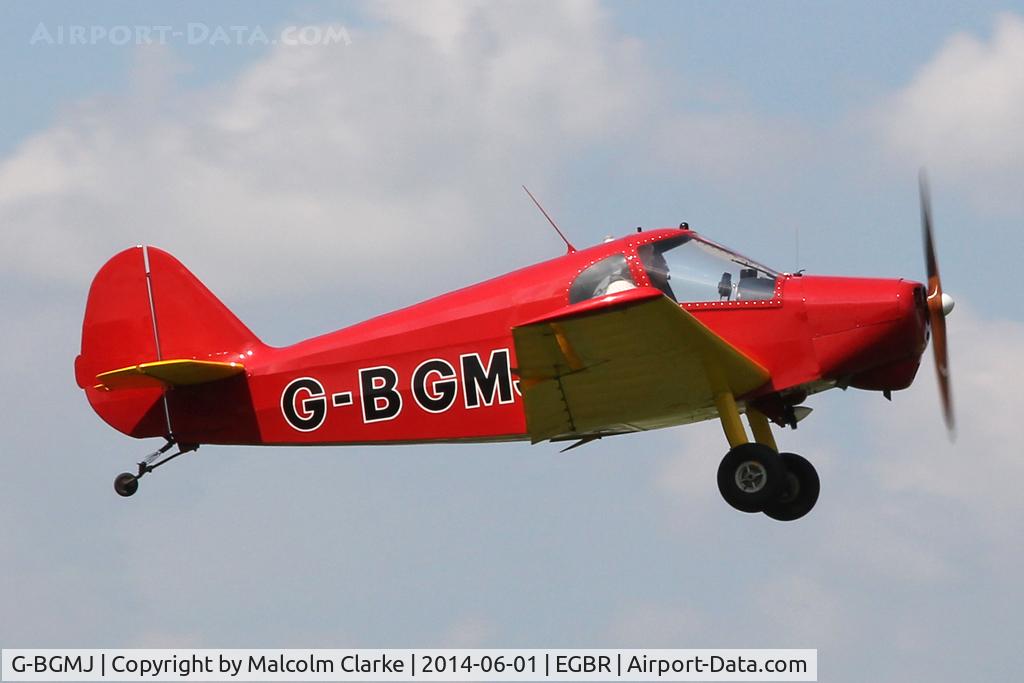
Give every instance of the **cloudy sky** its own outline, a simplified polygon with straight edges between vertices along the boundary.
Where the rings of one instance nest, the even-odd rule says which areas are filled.
[[[817,647],[822,681],[1007,679],[1019,671],[1024,521],[1019,429],[1024,333],[1021,263],[1024,247],[1024,6],[985,2],[502,4],[11,4],[0,8],[0,232],[0,374],[0,645],[7,647],[445,647]],[[558,254],[561,244],[518,187],[528,184],[577,245],[681,221],[782,270],[923,278],[915,173],[922,164],[930,169],[943,281],[959,302],[949,321],[959,432],[955,446],[944,438],[931,365],[890,404],[874,393],[837,391],[812,398],[813,416],[778,441],[818,465],[822,495],[812,515],[791,525],[734,512],[718,496],[713,477],[726,444],[716,423],[608,440],[563,455],[552,445],[296,449],[205,448],[148,477],[133,500],[114,496],[111,479],[156,445],[124,438],[95,418],[73,380],[82,313],[90,277],[111,254],[133,243],[153,243],[176,254],[266,342],[285,344]],[[114,39],[117,26],[174,27],[187,35],[146,46]],[[270,44],[292,25],[346,36],[330,44]],[[78,25],[108,31],[107,37],[74,46],[60,31]],[[226,44],[212,33],[237,25]]]

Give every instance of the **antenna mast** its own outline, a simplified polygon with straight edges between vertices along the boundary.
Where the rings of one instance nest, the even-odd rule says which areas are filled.
[[[570,243],[562,232],[538,201],[524,184],[523,188],[533,202],[552,226],[567,246],[568,253],[572,253],[576,251],[575,247]]]
[[[800,271],[800,245],[799,224],[795,228],[795,250],[796,272],[799,273]]]

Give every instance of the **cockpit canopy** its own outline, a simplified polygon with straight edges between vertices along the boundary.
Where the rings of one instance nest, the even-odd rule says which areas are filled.
[[[637,247],[638,254],[652,285],[679,302],[734,301],[767,300],[773,298],[778,273],[728,250],[691,235],[680,235]]]
[[[651,284],[677,302],[740,301],[771,300],[775,293],[778,273],[742,256],[688,232],[637,246],[636,253]],[[593,264],[581,272],[571,285],[569,294],[570,304],[636,287],[640,284],[631,271],[626,254],[618,253],[607,257]]]

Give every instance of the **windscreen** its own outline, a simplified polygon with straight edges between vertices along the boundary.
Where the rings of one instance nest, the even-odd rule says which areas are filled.
[[[778,273],[724,248],[688,235],[681,235],[638,247],[638,254],[653,285],[678,302],[735,301],[764,300],[773,298]]]

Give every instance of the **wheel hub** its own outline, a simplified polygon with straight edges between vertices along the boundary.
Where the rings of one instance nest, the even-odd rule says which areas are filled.
[[[738,489],[745,493],[756,493],[763,489],[767,483],[767,470],[760,462],[749,460],[740,464],[735,471],[735,482]]]

